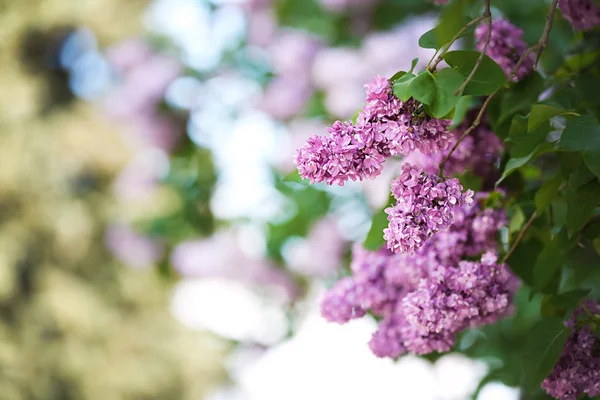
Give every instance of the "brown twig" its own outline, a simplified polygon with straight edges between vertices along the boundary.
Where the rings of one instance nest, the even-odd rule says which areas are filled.
[[[475,129],[480,125],[482,117],[494,96],[499,92],[502,86],[495,91],[487,97],[480,110],[476,118],[470,127],[463,133],[459,139],[454,145],[448,154],[447,154],[439,165],[439,176],[443,179],[443,169],[445,164],[462,141]],[[515,66],[510,76],[508,77],[507,82],[511,82],[515,78],[520,67],[524,61],[531,53],[537,49],[538,45],[536,44],[525,51]]]
[[[489,96],[488,96],[481,108],[474,121],[470,127],[465,131],[451,149],[449,153],[447,154],[439,165],[439,174],[440,178],[443,178],[443,169],[445,164],[456,149],[465,138],[475,129],[480,125],[482,117],[489,104],[498,90],[497,90]]]
[[[504,264],[512,254],[515,250],[518,245],[523,238],[525,234],[530,227],[537,216],[537,210],[533,212],[533,213],[522,230],[519,233],[515,241],[512,245],[508,252],[506,253],[501,262],[501,264]]]
[[[534,64],[534,68],[537,68],[537,66],[543,51],[548,45],[549,36],[552,26],[555,12],[558,4],[558,0],[554,0],[550,8],[546,17],[546,22],[543,33],[538,42],[538,47],[536,59]]]
[[[437,66],[443,59],[443,58],[454,42],[460,38],[466,30],[470,29],[469,28],[487,18],[485,14],[472,20],[467,23],[452,39],[446,46],[446,48],[442,51],[439,54],[433,63],[434,64],[428,63],[427,69],[432,72],[436,71]]]
[[[533,45],[524,52],[516,64],[510,76],[508,77],[507,82],[512,82],[516,76],[521,65],[524,61],[533,51],[537,51],[538,60],[544,48],[547,47],[548,43],[549,34],[551,30],[553,21],[554,14],[559,0],[554,0],[546,18],[546,23],[541,37],[537,44]],[[444,165],[465,137],[473,131],[480,124],[482,116],[489,104],[492,98],[499,92],[501,88],[499,88],[488,96],[481,108],[473,124],[465,131],[454,145],[451,150],[444,158],[440,164],[439,176],[443,178],[443,171]],[[457,35],[458,36],[475,23],[485,18],[485,14],[480,17],[472,21],[463,28]],[[431,70],[434,70],[443,57],[444,53],[441,53],[436,60]]]
[[[482,17],[487,18],[488,30],[485,41],[484,46],[481,52],[477,61],[472,70],[466,79],[460,87],[454,94],[455,96],[461,93],[465,89],[467,85],[471,80],[480,66],[485,55],[489,44],[491,39],[492,26],[491,5],[490,6],[491,0],[486,0],[485,11]]]
[[[505,263],[515,250],[519,243],[523,238],[525,234],[530,227],[533,222],[538,215],[536,210],[535,210],[528,221],[524,227],[519,233],[515,241],[509,250],[503,258],[501,262],[502,264]],[[564,183],[558,188],[557,192],[560,193],[566,187],[566,183]]]

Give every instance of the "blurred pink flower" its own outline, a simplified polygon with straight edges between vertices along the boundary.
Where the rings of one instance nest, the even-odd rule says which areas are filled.
[[[292,117],[303,109],[307,101],[313,93],[313,90],[309,83],[300,79],[296,79],[292,76],[288,77],[278,77],[272,80],[266,89],[260,102],[259,107],[272,116],[277,119],[285,120]]]
[[[141,200],[147,198],[154,190],[161,176],[165,173],[168,166],[168,158],[166,154],[159,150],[149,150],[137,153],[130,161],[128,165],[121,170],[114,183],[114,190],[117,197],[122,200]]]
[[[129,226],[125,225],[116,224],[108,227],[105,233],[105,242],[107,247],[119,261],[133,268],[146,268],[151,266],[160,260],[164,252],[163,246],[157,241],[141,235],[132,230]]]
[[[150,47],[146,42],[139,38],[133,38],[124,41],[106,50],[106,58],[115,71],[121,74],[132,68],[140,65],[153,54]]]
[[[275,287],[283,290],[289,301],[297,296],[297,289],[293,281],[283,270],[277,268],[264,259],[260,258],[251,258],[244,254],[238,243],[238,239],[233,231],[216,232],[212,237],[183,242],[176,246],[171,255],[171,263],[182,276],[193,278],[211,278],[218,277],[238,281],[246,284],[264,287]]]
[[[250,13],[248,16],[247,40],[249,44],[261,47],[265,47],[274,39],[278,26],[273,11],[270,9],[261,9]]]
[[[311,79],[315,86],[325,92],[325,106],[330,113],[339,118],[351,118],[361,106],[363,101],[362,90],[363,83],[367,81],[377,74],[388,78],[400,70],[410,70],[412,59],[419,58],[417,70],[424,67],[429,59],[434,54],[431,50],[418,47],[418,37],[435,26],[435,19],[432,15],[410,19],[392,30],[384,32],[374,32],[367,35],[364,40],[361,47],[357,49],[345,48],[323,48],[317,54],[311,69]]]
[[[316,54],[320,46],[319,41],[314,37],[302,31],[287,29],[283,29],[278,32],[275,40],[269,48],[272,60],[274,72],[280,75],[290,76],[293,74],[296,80],[300,74],[304,79],[307,75]]]
[[[107,50],[107,57],[117,75],[117,82],[105,98],[102,105],[109,116],[126,124],[130,130],[134,133],[133,137],[126,137],[134,148],[156,147],[166,150],[171,150],[180,138],[181,130],[176,121],[169,117],[159,115],[159,106],[169,85],[181,72],[181,66],[176,59],[154,53],[147,43],[138,39],[133,39],[121,43]]]
[[[289,246],[286,252],[286,258],[290,268],[299,273],[309,276],[328,276],[333,274],[340,265],[344,249],[344,241],[334,220],[328,218],[324,218],[316,223],[312,228],[305,240],[292,242]]]

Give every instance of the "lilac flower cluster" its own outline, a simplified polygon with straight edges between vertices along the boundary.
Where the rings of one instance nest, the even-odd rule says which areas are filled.
[[[486,50],[486,54],[496,62],[503,70],[507,77],[511,75],[518,61],[523,55],[528,47],[522,38],[523,30],[513,25],[502,17],[492,22],[490,41]],[[516,74],[515,81],[521,80],[532,72],[534,67],[534,54],[530,53],[528,57],[525,58]],[[483,51],[488,33],[489,28],[487,23],[483,23],[476,28],[475,33],[476,47],[479,51]]]
[[[393,95],[389,79],[376,76],[372,82],[366,85],[367,103],[360,112],[356,123],[336,121],[328,130],[329,136],[312,136],[303,147],[298,150],[296,160],[300,175],[312,183],[325,181],[329,185],[335,184],[342,185],[348,180],[372,179],[380,174],[386,157],[397,154],[408,154],[418,149],[424,154],[430,154],[448,148],[452,136],[447,129],[450,124],[450,120],[440,120],[417,113],[421,105],[413,100],[403,102]]]
[[[489,124],[484,116],[479,126],[468,136],[463,140],[445,163],[444,174],[449,175],[462,174],[468,170],[476,176],[486,179],[495,168],[495,165],[499,160],[503,147],[501,140],[493,133]],[[403,161],[414,165],[418,165],[426,172],[432,174],[439,172],[439,165],[448,153],[448,150],[437,153],[431,154],[427,156],[417,151],[412,153],[403,159]],[[480,110],[472,110],[458,128],[452,132],[456,141],[464,131],[469,128],[479,111]]]
[[[406,253],[395,254],[384,248],[372,253],[355,244],[351,267],[352,275],[339,281],[324,297],[321,310],[324,317],[331,322],[344,323],[363,316],[369,312],[382,319],[369,344],[373,353],[380,357],[397,357],[409,351],[419,354],[449,350],[455,342],[456,334],[463,329],[491,322],[507,314],[511,310],[510,301],[516,287],[516,279],[508,270],[506,266],[497,264],[494,253],[497,246],[495,237],[498,229],[507,222],[503,210],[484,209],[477,204],[469,208],[465,205],[456,207],[455,224],[447,231],[439,232],[434,241],[430,241],[412,254]],[[476,258],[484,252],[480,262],[462,261],[466,258]],[[477,198],[481,199],[486,195],[480,194]]]
[[[559,0],[559,7],[565,19],[577,30],[589,31],[600,24],[600,8],[590,0]]]
[[[550,374],[542,383],[542,388],[552,397],[563,400],[575,400],[586,394],[591,398],[600,395],[600,341],[594,334],[589,325],[577,327],[577,319],[588,311],[600,316],[600,306],[592,301],[587,301],[575,311],[566,324],[571,330],[559,360]]]
[[[405,163],[402,167],[402,173],[392,183],[392,193],[397,201],[396,205],[385,210],[388,215],[389,226],[384,231],[384,238],[387,242],[388,249],[395,253],[413,253],[422,246],[436,233],[448,229],[454,222],[454,209],[459,206],[472,204],[474,192],[468,189],[465,193],[457,178],[444,180],[433,174],[428,174],[418,167]]]
[[[491,252],[485,252],[479,261],[460,261],[457,266],[448,267],[440,265],[430,272],[429,279],[421,281],[418,288],[402,299],[402,306],[407,322],[423,337],[434,337],[434,350],[439,351],[449,351],[453,344],[455,334],[466,328],[484,325],[508,314],[511,310],[511,298],[517,287],[517,281],[505,264],[498,264],[496,255]],[[419,343],[424,347],[430,343]],[[418,349],[428,349],[419,346]]]

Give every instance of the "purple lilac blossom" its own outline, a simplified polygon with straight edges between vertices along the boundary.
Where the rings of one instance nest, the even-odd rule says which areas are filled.
[[[388,215],[389,226],[384,231],[384,238],[387,242],[388,249],[395,253],[413,253],[427,242],[437,232],[446,230],[455,222],[454,209],[464,204],[468,205],[472,203],[474,194],[472,190],[462,192],[463,188],[458,179],[454,178],[444,180],[433,174],[428,174],[418,167],[405,163],[402,167],[402,173],[392,183],[392,194],[397,201],[396,205],[385,210]]]
[[[460,261],[457,266],[446,266],[440,265],[430,272],[429,279],[421,281],[417,290],[410,293],[402,300],[402,308],[408,322],[420,335],[438,334],[445,333],[446,339],[453,339],[433,350],[448,351],[453,343],[455,334],[469,327],[475,327],[490,323],[508,314],[512,310],[511,299],[518,286],[518,281],[505,264],[498,264],[496,255],[492,252],[485,252],[479,261]]]
[[[444,174],[450,176],[464,173],[468,170],[477,177],[486,178],[494,171],[496,165],[499,160],[503,147],[501,140],[492,131],[484,115],[479,126],[473,130],[473,132],[463,140],[445,163]],[[449,149],[438,153],[434,153],[427,156],[418,151],[413,152],[404,158],[403,161],[414,165],[419,165],[425,172],[433,174],[439,172],[439,165],[444,158],[449,153]],[[472,110],[467,116],[457,129],[453,130],[452,133],[456,141],[464,131],[469,128],[480,110]]]
[[[503,70],[507,78],[511,75],[518,61],[529,47],[522,38],[523,34],[523,30],[513,25],[502,17],[492,22],[491,37],[486,52],[486,54],[496,62]],[[520,66],[514,79],[516,81],[523,79],[533,71],[535,58],[534,54],[530,53],[524,60]],[[483,23],[476,28],[475,33],[476,47],[478,51],[483,51],[488,33],[488,23]]]
[[[493,253],[497,246],[496,238],[497,230],[507,222],[503,210],[483,209],[478,201],[471,207],[464,205],[456,208],[456,222],[448,231],[440,232],[430,241],[413,254],[394,254],[384,247],[374,252],[365,250],[358,243],[354,246],[351,266],[352,276],[342,278],[325,296],[321,305],[322,315],[330,322],[344,323],[355,318],[360,318],[369,312],[382,319],[369,344],[373,353],[380,357],[397,357],[407,352],[425,354],[434,351],[447,351],[454,344],[456,333],[464,328],[490,322],[510,312],[510,299],[517,281],[504,266],[495,266]],[[444,285],[454,288],[468,289],[461,304],[467,304],[472,315],[479,306],[477,317],[463,317],[456,304],[448,303],[446,308],[455,314],[441,314],[443,318],[450,319],[460,314],[462,319],[452,324],[442,322],[452,328],[436,332],[423,329],[421,325],[410,322],[426,318],[429,314],[422,316],[410,308],[407,314],[403,303],[405,298],[419,298],[430,285]],[[482,253],[486,254],[481,262],[460,261],[466,258],[477,258]],[[473,286],[473,277],[488,274]],[[476,199],[483,200],[487,194],[479,193]],[[440,280],[442,269],[448,279]],[[467,269],[467,273],[462,273],[462,267]]]
[[[451,121],[413,115],[421,105],[412,100],[403,102],[393,95],[389,79],[376,76],[372,82],[366,85],[366,104],[359,113],[356,123],[336,121],[328,130],[329,136],[312,136],[303,147],[299,149],[295,160],[300,174],[304,179],[308,179],[313,183],[325,181],[329,185],[335,184],[342,185],[349,180],[373,179],[380,174],[386,157],[397,154],[408,154],[416,149],[426,154],[446,149],[449,145],[451,136],[447,129]]]
[[[600,8],[590,0],[560,0],[558,5],[565,19],[577,30],[587,31],[591,30],[600,24]]]
[[[577,319],[589,311],[596,315],[600,315],[600,306],[591,300],[584,303],[577,308],[566,324],[571,330],[560,357],[557,363],[549,375],[542,383],[542,388],[552,397],[563,400],[575,400],[586,394],[590,398],[600,395],[600,341],[594,334],[589,324],[581,327],[577,327]]]

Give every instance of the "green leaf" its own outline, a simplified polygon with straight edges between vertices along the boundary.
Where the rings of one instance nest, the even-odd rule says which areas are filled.
[[[600,238],[594,238],[592,242],[594,249],[599,256],[600,256]]]
[[[583,164],[578,167],[569,175],[568,186],[567,186],[570,191],[574,191],[582,186],[587,183],[595,179],[595,175]]]
[[[521,157],[527,155],[537,148],[538,145],[544,142],[548,134],[551,130],[550,124],[547,122],[540,125],[533,131],[528,131],[528,119],[517,114],[512,120],[509,134],[506,140],[507,142],[511,143],[510,150],[511,157]]]
[[[564,109],[549,105],[543,104],[535,104],[531,110],[529,118],[528,127],[528,131],[532,131],[545,122],[554,117],[562,114],[566,112]]]
[[[595,332],[596,337],[599,339],[600,339],[600,325],[599,323],[596,327]]]
[[[583,151],[583,158],[584,162],[588,167],[595,175],[596,177],[600,178],[600,149],[598,150]]]
[[[567,219],[566,223],[569,236],[571,236],[585,225],[592,215],[594,210],[600,201],[600,184],[597,179],[583,185],[575,190],[567,190],[567,202],[568,206],[567,211]]]
[[[409,73],[413,73],[414,70],[419,60],[419,58],[414,58],[411,63],[411,70],[410,68]]]
[[[600,93],[600,77],[588,73],[580,75],[576,79],[576,83],[577,87],[581,90],[582,94],[583,100],[587,103],[594,106],[600,106],[600,98],[597,93]]]
[[[433,103],[436,97],[436,93],[437,91],[436,87],[435,78],[429,71],[425,70],[419,73],[409,84],[407,90],[407,94],[409,94],[415,99],[421,102],[421,103],[429,105]]]
[[[465,0],[455,0],[443,9],[439,22],[435,29],[435,34],[437,45],[442,46],[450,42],[455,35],[468,23],[468,19],[465,17],[467,1]]]
[[[575,242],[574,240],[570,240],[565,231],[562,231],[557,235],[547,244],[539,255],[533,268],[533,276],[534,288],[538,291],[543,291],[551,281],[555,274],[563,263],[564,258],[568,251],[574,246]]]
[[[535,195],[535,202],[537,210],[540,214],[546,210],[552,201],[558,194],[558,190],[564,179],[559,173],[555,177],[549,180],[545,181]]]
[[[522,210],[519,206],[515,206],[515,210],[514,213],[511,218],[509,224],[509,234],[511,237],[513,233],[520,231],[521,228],[525,222],[525,216]]]
[[[412,96],[408,89],[411,83],[415,79],[415,75],[411,73],[405,73],[394,82],[393,87],[393,94],[401,100],[406,101],[412,97]]]
[[[571,111],[576,109],[582,101],[582,93],[578,90],[574,88],[568,87],[564,87],[555,92],[551,97],[545,100],[540,103],[553,106],[557,108],[561,108],[565,110]]]
[[[479,96],[482,95],[489,95],[506,83],[507,78],[500,66],[485,54],[480,65],[464,90],[463,94]],[[445,55],[444,59],[451,67],[455,69],[466,79],[470,74],[479,59],[480,53],[476,51],[457,50],[449,52]]]
[[[519,168],[524,165],[533,157],[537,150],[536,148],[532,152],[522,157],[517,157],[509,159],[505,167],[505,169],[502,175],[495,185],[496,187],[503,181],[513,172]]]
[[[409,85],[408,90],[412,97],[428,106],[431,115],[436,118],[441,118],[450,113],[457,103],[461,96],[454,96],[455,91],[459,89],[464,79],[457,71],[447,68],[439,71],[435,76],[428,71],[424,71],[414,78]]]
[[[551,301],[556,308],[561,310],[570,311],[577,307],[581,300],[590,293],[591,289],[575,289],[556,295],[552,296]]]
[[[305,182],[300,175],[297,170],[294,170],[282,178],[282,182],[293,182],[298,183]]]
[[[419,39],[418,43],[421,48],[438,50],[442,47],[444,43],[439,43],[437,39],[436,29],[434,28],[424,33]]]
[[[407,72],[405,71],[398,71],[389,79],[392,85],[399,79],[404,76]]]
[[[527,337],[525,344],[523,361],[525,376],[525,386],[532,391],[538,388],[543,379],[545,379],[554,367],[560,356],[569,334],[569,329],[565,327],[563,322],[560,318],[552,317],[542,319],[535,324]]]
[[[373,219],[370,230],[366,238],[364,243],[364,247],[368,250],[374,251],[380,249],[385,242],[383,235],[383,230],[388,226],[388,222],[387,215],[385,211],[386,206],[376,213]]]
[[[600,126],[594,117],[588,115],[584,115],[573,119],[568,122],[564,130],[560,139],[560,145],[564,150],[571,151],[577,151],[600,150]]]
[[[496,182],[496,186],[509,176],[515,170],[521,167],[531,160],[536,155],[551,149],[551,144],[544,141],[551,128],[548,122],[544,123],[532,132],[527,132],[527,118],[516,114],[512,121],[509,133],[506,142],[511,143],[511,149],[510,151],[511,157],[506,164],[505,169],[500,179]]]
[[[457,103],[455,107],[454,117],[453,120],[452,127],[455,127],[461,124],[470,108],[473,101],[473,96],[462,96]]]
[[[533,269],[532,267],[535,263],[539,255],[543,249],[542,243],[537,238],[533,238],[526,241],[521,241],[509,258],[507,262],[513,272],[527,284],[532,287],[533,285]]]
[[[523,112],[529,112],[533,104],[537,102],[539,96],[545,88],[545,82],[539,73],[535,72],[523,80],[511,86],[510,90],[504,91],[500,101],[499,107],[495,121],[492,121],[493,128],[495,129],[502,125],[505,121],[511,120],[516,113]]]

